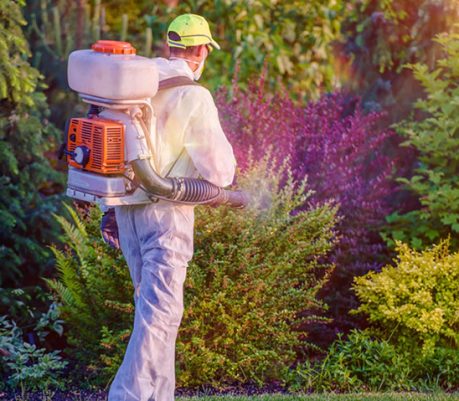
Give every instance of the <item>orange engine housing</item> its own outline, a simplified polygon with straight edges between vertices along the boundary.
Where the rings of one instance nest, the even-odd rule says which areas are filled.
[[[67,155],[67,161],[70,166],[89,171],[106,175],[123,173],[125,169],[124,154],[124,125],[115,121],[102,119],[96,117],[91,119],[85,118],[72,118],[70,121],[67,134],[67,150],[72,154],[79,146],[89,150],[89,156],[84,164],[76,162],[72,156]]]

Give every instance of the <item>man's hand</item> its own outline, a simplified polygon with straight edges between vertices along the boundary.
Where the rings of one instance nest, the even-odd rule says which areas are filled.
[[[112,208],[105,212],[102,217],[100,227],[103,239],[109,246],[115,249],[120,249],[118,230],[115,214],[115,210]]]

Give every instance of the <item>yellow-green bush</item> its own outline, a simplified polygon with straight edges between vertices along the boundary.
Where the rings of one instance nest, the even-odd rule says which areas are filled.
[[[263,161],[239,179],[239,186],[253,189],[254,205],[246,210],[197,207],[196,212],[195,241],[195,255],[189,267],[185,288],[185,311],[177,342],[178,385],[192,386],[204,384],[218,386],[232,382],[262,382],[269,379],[281,379],[286,367],[295,361],[298,348],[306,345],[305,323],[317,317],[322,305],[315,297],[323,282],[317,278],[331,267],[322,261],[333,244],[333,229],[336,209],[324,205],[305,211],[297,211],[307,200],[304,185],[295,184],[285,171],[279,172]],[[109,379],[116,370],[124,352],[132,325],[132,288],[127,268],[114,253],[101,245],[97,219],[93,211],[92,218],[83,223],[74,214],[74,225],[60,219],[66,234],[67,252],[55,251],[60,272],[60,281],[50,282],[63,304],[62,315],[67,324],[69,340],[74,347],[73,355]]]
[[[420,346],[425,356],[432,354],[436,346],[455,347],[459,346],[459,253],[449,253],[449,239],[421,252],[411,249],[408,245],[397,242],[398,257],[395,266],[385,266],[380,273],[372,272],[365,276],[356,278],[354,288],[362,304],[357,311],[368,315],[369,321],[374,324],[377,331],[384,337],[412,350]]]

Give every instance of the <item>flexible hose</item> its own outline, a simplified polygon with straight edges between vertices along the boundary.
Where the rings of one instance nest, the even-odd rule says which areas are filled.
[[[244,191],[232,191],[223,189],[205,180],[201,179],[181,177],[182,178],[164,178],[159,176],[152,167],[148,159],[139,160],[132,161],[132,166],[135,174],[142,184],[143,188],[154,197],[182,204],[195,205],[209,204],[213,206],[224,205],[237,208],[243,208],[249,204],[249,196]]]
[[[187,202],[198,202],[207,200],[216,199],[220,194],[222,190],[221,188],[215,186],[209,182],[203,180],[188,178],[173,178],[174,184],[175,184],[176,192],[174,195],[174,199],[175,199]]]

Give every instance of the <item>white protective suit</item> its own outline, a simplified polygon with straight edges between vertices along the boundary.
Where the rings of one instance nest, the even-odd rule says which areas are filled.
[[[109,391],[108,401],[170,401],[174,400],[175,378],[175,342],[183,311],[183,287],[187,265],[193,254],[194,206],[178,205],[163,200],[157,203],[117,207],[116,212],[121,248],[128,265],[135,290],[135,309],[134,326],[124,358]],[[222,188],[232,183],[236,164],[232,149],[221,128],[216,107],[209,91],[201,86],[183,86],[160,91],[151,101],[157,120],[157,132],[155,158],[154,164],[159,174],[163,176],[174,166],[169,176],[201,177]],[[161,80],[177,76],[186,76],[193,80],[193,73],[185,61],[156,58]]]

